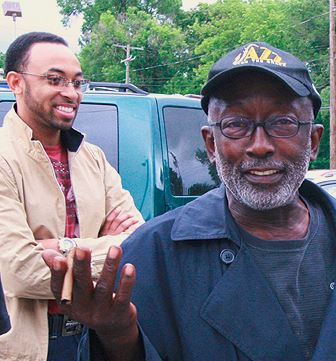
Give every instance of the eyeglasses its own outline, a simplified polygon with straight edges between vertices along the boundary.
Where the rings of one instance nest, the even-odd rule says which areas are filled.
[[[267,134],[272,137],[279,138],[289,138],[294,136],[298,133],[300,126],[310,124],[314,121],[300,121],[292,118],[286,117],[279,117],[272,119],[267,120],[263,122],[256,122],[250,119],[239,117],[236,118],[224,119],[218,122],[208,124],[211,126],[219,126],[221,132],[225,137],[233,139],[239,139],[251,136],[254,132],[257,127],[262,127]]]
[[[69,84],[73,84],[72,85],[77,92],[84,92],[88,90],[89,88],[90,81],[85,79],[78,79],[71,81],[70,81],[64,77],[58,75],[52,74],[35,74],[27,72],[20,72],[18,73],[26,75],[37,76],[43,78],[47,80],[49,85],[55,88],[57,88],[61,89],[61,88],[69,86]]]

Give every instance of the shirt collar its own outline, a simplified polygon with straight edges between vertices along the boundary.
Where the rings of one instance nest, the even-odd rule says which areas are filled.
[[[70,130],[61,131],[61,136],[62,142],[67,148],[70,152],[76,152],[80,147],[84,139],[84,135],[78,131],[73,128],[68,129]]]

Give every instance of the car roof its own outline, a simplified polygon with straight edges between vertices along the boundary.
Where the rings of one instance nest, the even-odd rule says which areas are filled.
[[[306,176],[306,178],[315,182],[318,181],[322,180],[326,180],[334,178],[336,179],[336,169],[313,169],[315,170],[311,170],[307,171]]]
[[[132,84],[117,83],[103,82],[90,82],[90,89],[84,93],[83,101],[94,101],[94,99],[101,101],[107,100],[114,96],[127,97],[142,97],[154,100],[167,100],[168,102],[174,99],[182,103],[195,104],[195,106],[200,107],[201,95],[189,94],[184,95],[182,94],[168,94],[150,93],[143,90]],[[6,80],[0,80],[0,91],[2,95],[2,100],[10,100],[15,98],[12,96],[7,97],[7,94],[12,94],[11,90],[9,89]],[[3,99],[3,94],[5,96]]]

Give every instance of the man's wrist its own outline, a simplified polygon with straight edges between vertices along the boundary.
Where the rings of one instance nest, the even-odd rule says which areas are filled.
[[[139,330],[137,328],[137,333],[133,336],[131,335],[114,338],[106,334],[95,332],[95,336],[101,345],[108,360],[112,359],[116,361],[141,361],[144,353],[143,349],[143,345]]]

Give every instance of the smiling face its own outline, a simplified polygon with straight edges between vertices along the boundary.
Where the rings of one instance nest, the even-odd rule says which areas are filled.
[[[320,137],[322,132],[318,130],[318,136],[312,138],[312,124],[301,125],[297,134],[290,138],[278,138],[270,137],[262,127],[257,127],[250,137],[238,139],[230,139],[222,135],[219,127],[211,128],[207,127],[202,130],[206,143],[210,159],[215,160],[218,173],[230,196],[237,202],[255,210],[266,210],[284,206],[293,201],[297,194],[298,189],[304,179],[310,160],[315,158]],[[298,97],[279,81],[265,74],[259,73],[245,73],[235,77],[229,90],[222,93],[219,101],[211,101],[210,108],[211,122],[217,122],[222,119],[243,118],[259,122],[280,117],[286,117],[300,121],[309,121],[314,118],[312,104],[309,98]]]
[[[44,74],[61,76],[70,81],[77,79],[82,79],[82,71],[78,60],[68,47],[61,44],[47,43],[35,43],[30,50],[28,60],[25,67],[22,71],[29,74],[23,74],[12,72],[8,75],[9,82],[16,96],[17,102],[17,110],[19,115],[33,130],[35,138],[42,141],[46,138],[55,139],[59,139],[59,134],[60,130],[66,130],[72,127],[82,97],[82,93],[76,91],[72,85],[64,86],[54,86],[45,78],[30,74]]]

